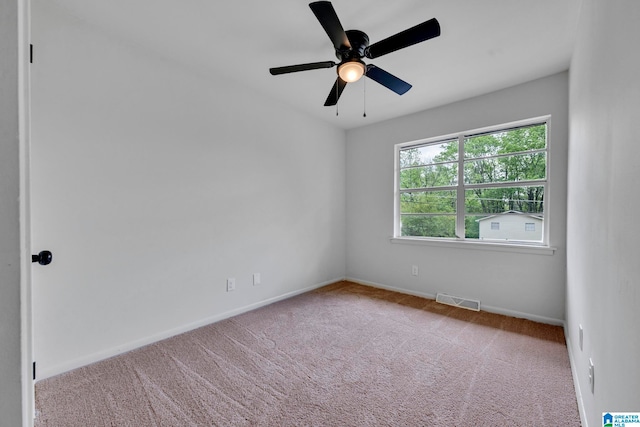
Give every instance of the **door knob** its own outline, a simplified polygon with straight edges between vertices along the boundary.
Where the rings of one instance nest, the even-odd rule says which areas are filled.
[[[32,262],[37,262],[41,265],[47,265],[51,263],[52,261],[52,254],[51,252],[47,250],[43,250],[36,255],[32,255]]]

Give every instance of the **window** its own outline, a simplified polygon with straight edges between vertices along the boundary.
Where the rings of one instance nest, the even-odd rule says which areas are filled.
[[[544,195],[547,191],[547,166],[548,162],[547,117],[505,125],[404,144],[396,145],[396,194],[395,237],[439,238],[443,239],[509,241],[544,244],[543,230],[545,218]],[[523,230],[529,232],[538,229],[536,233],[523,234]]]

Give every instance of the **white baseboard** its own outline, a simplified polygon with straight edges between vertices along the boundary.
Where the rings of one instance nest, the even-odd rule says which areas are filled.
[[[383,289],[393,291],[400,293],[421,297],[429,299],[435,300],[436,296],[435,294],[424,293],[422,292],[409,290],[386,285],[374,282],[366,281],[354,278],[348,277],[344,279],[344,280],[363,285]]]
[[[43,380],[78,368],[110,358],[177,335],[214,323],[284,300],[319,288],[345,279],[341,277],[335,279],[313,285],[241,307],[211,316],[207,318],[137,340],[122,345],[115,348],[107,349],[94,353],[45,369],[39,370],[37,381]]]
[[[564,320],[547,317],[508,309],[481,304],[481,310],[489,312],[518,318],[522,318],[540,323],[550,324],[557,326],[564,326]],[[347,277],[345,280],[364,285],[393,291],[406,294],[435,300],[436,295],[428,293],[404,289],[372,282],[360,280],[355,278]]]
[[[586,413],[584,403],[583,395],[580,386],[579,378],[577,370],[577,366],[574,359],[571,342],[568,333],[566,324],[565,323],[564,331],[571,369],[576,396],[578,408],[579,413],[581,421],[581,425],[584,427],[588,427],[588,421],[586,417]]]
[[[481,309],[488,312],[519,318],[522,318],[536,322],[541,323],[564,327],[564,320],[522,312],[503,308],[484,305],[482,305]]]
[[[211,316],[202,320],[178,327],[112,348],[81,357],[46,369],[41,369],[38,373],[38,381],[52,377],[90,364],[95,363],[162,340],[183,333],[241,314],[299,295],[342,280],[347,280],[359,284],[425,298],[435,300],[436,295],[418,291],[414,291],[350,277],[341,277],[300,289],[261,301]],[[526,319],[542,323],[564,326],[564,321],[556,319],[501,308],[481,305],[481,310]],[[577,381],[575,387],[579,387]]]

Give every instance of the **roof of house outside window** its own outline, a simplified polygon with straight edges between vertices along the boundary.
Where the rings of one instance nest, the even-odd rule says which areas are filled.
[[[536,220],[543,221],[543,216],[538,214],[523,213],[523,212],[513,210],[509,210],[499,214],[495,214],[487,216],[483,218],[476,220],[476,222],[484,221],[490,219],[494,219],[501,216],[508,215],[522,215]]]

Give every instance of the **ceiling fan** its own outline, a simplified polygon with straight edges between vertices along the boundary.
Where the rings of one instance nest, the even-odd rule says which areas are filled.
[[[338,100],[347,84],[358,80],[364,75],[400,95],[406,93],[412,86],[408,83],[380,68],[372,64],[365,64],[362,58],[374,59],[387,54],[413,45],[441,35],[439,21],[434,18],[403,31],[370,45],[367,34],[358,30],[344,30],[330,1],[317,1],[309,4],[311,9],[333,43],[336,55],[340,62],[326,61],[271,68],[269,73],[276,75],[318,69],[337,67],[338,77],[325,102],[324,106],[332,106],[337,104]]]

